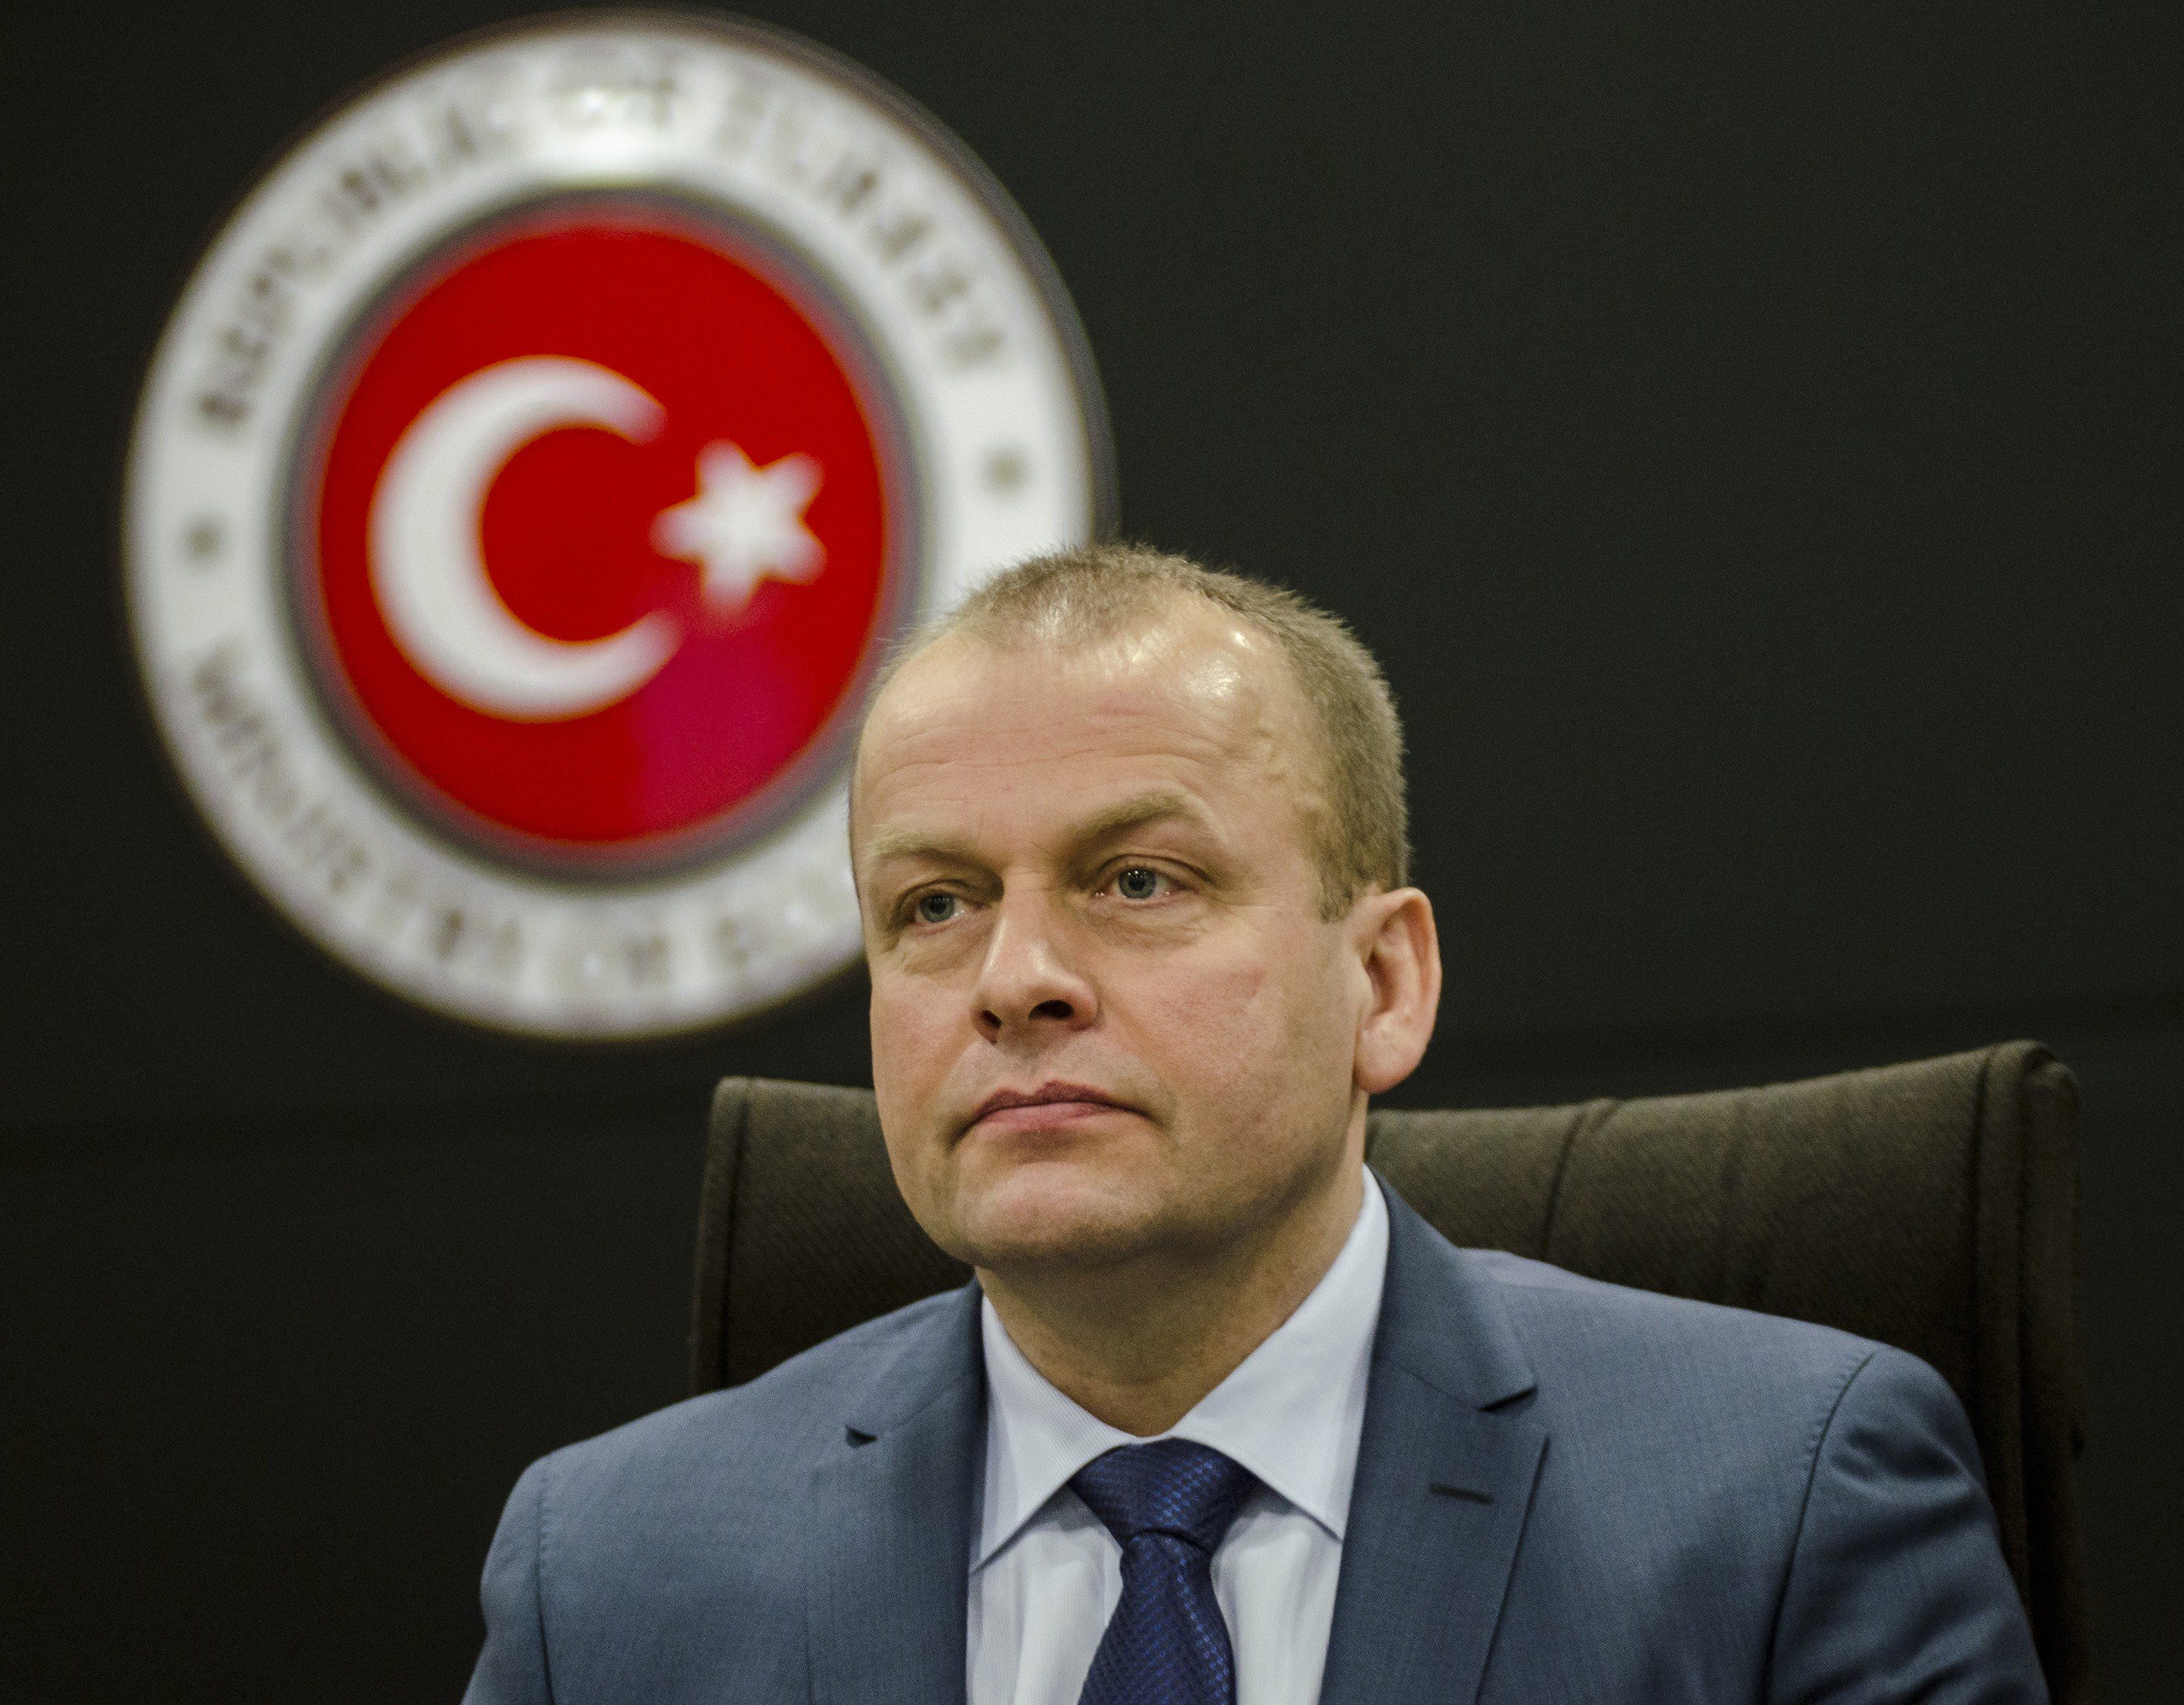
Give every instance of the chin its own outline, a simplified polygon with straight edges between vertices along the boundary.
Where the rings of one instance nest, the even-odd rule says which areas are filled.
[[[956,1196],[952,1254],[978,1267],[996,1271],[1042,1267],[1099,1266],[1131,1258],[1158,1241],[1161,1216],[1158,1193],[1146,1190],[1147,1178],[1120,1179],[1097,1169],[1061,1162],[1015,1164],[997,1179],[967,1181]]]

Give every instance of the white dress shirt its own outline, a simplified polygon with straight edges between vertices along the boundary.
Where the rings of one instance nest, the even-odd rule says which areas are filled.
[[[1167,1434],[1218,1449],[1259,1479],[1214,1557],[1212,1579],[1235,1653],[1238,1705],[1310,1705],[1319,1695],[1366,1399],[1371,1349],[1385,1276],[1389,1220],[1378,1184],[1368,1172],[1361,1213],[1336,1260],[1298,1309]],[[982,1324],[989,1396],[984,1479],[968,1596],[968,1705],[1074,1705],[1121,1591],[1121,1546],[1067,1484],[1081,1468],[1111,1448],[1146,1441],[1104,1424],[1047,1382],[1017,1349],[987,1301]]]

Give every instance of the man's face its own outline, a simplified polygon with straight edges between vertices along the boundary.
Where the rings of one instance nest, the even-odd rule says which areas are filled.
[[[1318,749],[1272,641],[1210,606],[1184,600],[1114,638],[1065,652],[1034,642],[1001,649],[951,637],[916,656],[882,695],[860,749],[853,843],[871,972],[874,1083],[894,1172],[913,1212],[944,1248],[989,1270],[1216,1251],[1279,1219],[1351,1167],[1364,1101],[1352,1078],[1358,1026],[1372,991],[1348,919],[1323,919],[1306,826],[1318,785]]]

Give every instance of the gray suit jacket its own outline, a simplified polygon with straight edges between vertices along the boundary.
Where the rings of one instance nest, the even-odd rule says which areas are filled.
[[[1407,1705],[1407,1702],[2033,1701],[2046,1698],[2025,1620],[1998,1549],[1970,1428],[1942,1379],[1910,1356],[1821,1328],[1603,1285],[1522,1258],[1453,1248],[1390,1193],[1390,1263],[1322,1697],[1341,1705]],[[467,1695],[473,1705],[882,1701],[957,1705],[965,1698],[967,1584],[985,1408],[975,1287],[920,1303],[836,1338],[744,1386],[695,1399],[533,1463],[512,1493],[483,1574],[487,1639]]]

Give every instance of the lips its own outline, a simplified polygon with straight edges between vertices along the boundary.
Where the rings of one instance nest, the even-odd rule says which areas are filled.
[[[1056,1112],[1049,1117],[1057,1122],[1067,1118],[1072,1109],[1106,1108],[1130,1111],[1126,1105],[1101,1091],[1086,1085],[1052,1081],[1028,1090],[1006,1089],[995,1091],[978,1106],[967,1129],[997,1115],[1025,1110],[1052,1108]],[[1034,1113],[1013,1123],[1046,1123]]]

